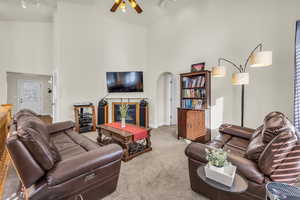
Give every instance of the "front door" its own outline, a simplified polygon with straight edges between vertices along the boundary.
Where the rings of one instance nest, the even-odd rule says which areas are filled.
[[[18,110],[26,108],[26,109],[30,109],[37,113],[42,113],[42,105],[43,107],[42,96],[43,92],[42,91],[42,82],[37,80],[20,80],[22,79],[18,80]]]

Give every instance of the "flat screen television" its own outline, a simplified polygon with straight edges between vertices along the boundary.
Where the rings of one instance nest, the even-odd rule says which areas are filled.
[[[111,93],[115,93],[120,92],[118,93],[125,92],[143,92],[143,72],[137,71],[133,72],[107,72],[106,75],[107,84],[108,92]]]

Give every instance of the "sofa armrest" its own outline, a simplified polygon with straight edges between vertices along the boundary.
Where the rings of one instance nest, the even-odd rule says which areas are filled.
[[[228,158],[228,159],[233,165],[237,166],[237,169],[240,174],[244,176],[249,180],[254,182],[258,184],[263,184],[265,181],[265,177],[263,173],[258,169],[257,164],[252,161],[242,157],[232,154],[229,153]]]
[[[48,126],[48,130],[50,134],[56,133],[62,131],[74,128],[75,126],[74,122],[70,121],[66,121],[64,122],[60,122],[49,125]]]
[[[207,163],[206,154],[205,148],[211,149],[211,147],[201,143],[192,143],[188,145],[185,150],[185,153],[188,158],[199,161],[205,163]]]
[[[100,148],[95,150],[90,151],[70,158],[57,163],[55,167],[48,172],[47,177],[47,181],[50,186],[56,185],[67,181],[71,179],[87,173],[102,166],[104,166],[115,161],[120,161],[123,154],[123,149],[119,145],[115,144],[111,144]]]
[[[261,184],[265,182],[265,177],[263,173],[258,169],[257,164],[252,161],[234,154],[229,153],[228,155],[228,159],[233,165],[237,166],[238,171],[249,180],[250,180],[256,183]],[[191,159],[196,160],[201,162],[204,164],[208,162],[206,158],[206,154],[205,149],[210,149],[214,148],[207,145],[199,143],[192,143],[186,148],[185,152],[189,159]]]
[[[243,138],[249,140],[252,136],[255,131],[255,129],[248,128],[234,125],[230,124],[222,124],[219,129],[219,132],[233,136],[235,136]]]

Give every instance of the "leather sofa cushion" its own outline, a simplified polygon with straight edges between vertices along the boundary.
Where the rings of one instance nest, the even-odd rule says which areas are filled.
[[[247,151],[246,150],[249,143],[249,140],[244,139],[237,137],[232,137],[231,140],[228,141],[227,144],[228,145],[239,149],[243,151]]]
[[[272,112],[266,116],[264,120],[263,137],[263,142],[267,144],[268,143],[270,142],[279,134],[290,127],[291,127],[291,124],[284,114],[279,112]]]
[[[245,158],[243,158],[235,154],[229,153],[228,155],[228,159],[233,165],[237,166],[237,169],[240,174],[246,177],[250,180],[259,184],[261,184],[265,182],[265,177],[263,173],[258,169],[257,164],[252,161]]]
[[[260,127],[256,129],[255,133],[254,133],[248,146],[246,152],[246,157],[249,159],[257,162],[261,154],[264,150],[266,146],[266,145],[263,141],[263,133],[262,135],[263,126],[260,126]]]
[[[232,137],[232,136],[225,134],[220,133],[218,136],[214,137],[215,138],[211,141],[207,143],[207,145],[215,148],[223,148],[227,141],[228,142]]]
[[[295,146],[297,142],[297,138],[295,134],[290,130],[286,130],[274,138],[266,147],[260,157],[258,161],[258,165],[260,169],[265,175],[269,176],[273,173],[275,169],[279,167],[283,161],[284,161],[291,151]]]
[[[11,134],[9,138],[8,138],[6,142],[8,151],[16,169],[18,172],[18,174],[22,180],[22,184],[27,188],[31,186],[42,177],[45,175],[45,172],[33,157],[24,144],[21,142],[16,134]]]
[[[32,116],[24,115],[18,120],[18,124],[19,128],[23,129],[27,129],[28,128],[36,131],[43,139],[43,140],[46,144],[51,150],[51,154],[54,160],[56,161],[60,161],[60,159],[61,159],[57,149],[53,143],[50,139],[50,135],[49,134],[47,125],[40,119],[38,117]]]
[[[226,144],[223,148],[223,150],[224,150],[231,153],[232,154],[242,157],[244,157],[246,153],[245,151],[239,148],[229,145]]]
[[[57,161],[58,157],[52,156],[53,155],[57,153],[52,151],[54,150],[50,148],[48,144],[40,134],[35,130],[31,128],[24,127],[24,128],[18,130],[18,135],[21,141],[22,141],[33,157],[39,164],[39,165],[43,167],[44,170],[48,170],[52,168]]]
[[[69,129],[69,130],[51,135],[51,139],[57,148],[62,160],[64,160],[82,153],[96,149],[98,149],[100,146],[86,137],[80,135],[76,132],[75,132],[71,129]]]
[[[100,146],[91,140],[89,138],[80,136],[77,132],[75,132],[72,130],[67,130],[66,133],[74,142],[81,146],[88,151],[95,150],[93,149],[98,149]]]
[[[63,161],[70,158],[74,156],[76,156],[83,153],[88,152],[85,149],[78,145],[73,145],[75,146],[70,147],[59,152],[60,155],[62,160]]]
[[[69,148],[76,146],[79,146],[66,134],[64,133],[66,132],[61,132],[56,134],[55,134],[50,137],[52,141],[58,150],[58,152],[61,152]]]

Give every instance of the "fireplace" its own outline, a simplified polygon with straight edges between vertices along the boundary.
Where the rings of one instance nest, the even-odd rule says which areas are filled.
[[[135,124],[135,125],[139,125],[139,103],[123,103],[124,104],[128,104],[128,111],[126,119],[126,123]],[[120,107],[122,103],[119,103],[113,102],[112,105],[112,121],[115,122],[120,122],[121,120],[120,111]]]

